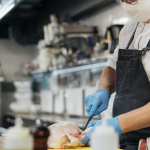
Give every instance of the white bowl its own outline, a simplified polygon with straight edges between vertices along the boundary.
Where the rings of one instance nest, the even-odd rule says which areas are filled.
[[[9,107],[11,110],[17,113],[29,113],[30,109],[30,104],[23,104],[15,102],[12,102]]]
[[[31,100],[32,98],[32,93],[14,93],[14,98],[17,100]]]

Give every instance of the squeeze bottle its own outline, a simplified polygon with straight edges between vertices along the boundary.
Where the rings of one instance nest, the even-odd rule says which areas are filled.
[[[118,146],[118,135],[113,127],[108,125],[105,119],[102,122],[102,124],[98,126],[96,126],[95,130],[91,136],[91,144],[92,150],[117,150]]]
[[[22,122],[21,118],[17,117],[19,118],[16,118],[15,122],[15,126],[9,128],[7,134],[6,132],[6,136],[4,140],[4,149],[7,150],[33,150],[33,137],[32,137],[28,128],[22,126],[23,122]]]

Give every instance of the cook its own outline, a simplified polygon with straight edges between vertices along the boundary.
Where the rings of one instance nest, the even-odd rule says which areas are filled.
[[[120,148],[126,150],[138,150],[139,144],[139,140],[144,145],[146,144],[146,140],[140,140],[143,139],[149,139],[150,135],[150,51],[150,0],[116,0],[121,4],[123,8],[125,13],[129,15],[130,19],[123,28],[120,33],[119,40],[119,44],[114,53],[112,57],[110,57],[100,79],[97,91],[93,94],[85,98],[86,110],[88,114],[87,117],[95,116],[99,114],[103,111],[108,108],[109,99],[111,94],[116,91],[116,94],[113,107],[113,118],[107,120],[108,124],[114,127],[119,134],[120,142]],[[94,130],[95,126],[101,124],[101,120],[96,121],[91,121],[88,127],[94,127],[86,135],[82,142],[83,144],[87,143],[89,146],[90,142],[90,135]]]

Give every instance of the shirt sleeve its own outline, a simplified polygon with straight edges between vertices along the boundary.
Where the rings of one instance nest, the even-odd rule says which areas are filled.
[[[119,48],[123,48],[121,49],[125,48],[124,42],[125,41],[121,38],[131,30],[131,34],[134,27],[135,29],[136,24],[132,22],[134,21],[130,20],[125,24],[125,25],[120,32],[119,37],[119,44],[116,48],[113,55],[110,56],[107,62],[106,66],[108,66],[114,69],[115,71],[116,69],[116,61],[118,60],[118,56]]]
[[[116,62],[118,58],[118,55],[119,47],[118,45],[114,52],[114,54],[110,56],[107,62],[106,66],[108,66],[114,69],[115,71],[116,69]]]

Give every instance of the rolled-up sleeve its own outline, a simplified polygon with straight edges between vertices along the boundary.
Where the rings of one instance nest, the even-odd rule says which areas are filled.
[[[110,56],[107,62],[106,66],[108,66],[114,69],[115,71],[116,69],[116,62],[118,58],[118,55],[119,47],[118,45],[114,52],[114,54]]]

